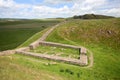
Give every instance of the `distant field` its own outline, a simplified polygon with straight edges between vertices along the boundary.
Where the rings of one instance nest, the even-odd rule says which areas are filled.
[[[52,20],[43,20],[45,21],[41,20],[21,20],[19,21],[1,21],[0,24],[0,51],[7,50],[7,49],[11,49],[15,48],[21,44],[33,35],[38,32],[46,28],[54,25],[58,23],[60,21]]]

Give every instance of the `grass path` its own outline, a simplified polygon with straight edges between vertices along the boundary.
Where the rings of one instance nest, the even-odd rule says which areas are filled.
[[[88,49],[86,50],[90,53],[88,59],[89,57],[89,61],[90,61],[88,66],[84,67],[87,68],[89,68],[93,66],[94,60],[93,53],[89,50]]]

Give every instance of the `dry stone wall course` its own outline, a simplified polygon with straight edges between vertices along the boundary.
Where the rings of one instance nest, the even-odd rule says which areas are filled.
[[[0,56],[8,55],[16,53],[15,52],[15,50],[8,50],[0,52]]]
[[[81,47],[70,45],[64,44],[51,42],[41,41],[38,43],[41,45],[50,46],[59,47],[70,48],[75,49],[79,49]]]
[[[88,64],[80,59],[76,59],[64,57],[56,56],[44,54],[40,54],[29,52],[17,50],[16,52],[19,54],[19,53],[22,54],[30,56],[33,56],[39,58],[44,58],[45,59],[59,61],[64,62],[77,65],[86,65]]]

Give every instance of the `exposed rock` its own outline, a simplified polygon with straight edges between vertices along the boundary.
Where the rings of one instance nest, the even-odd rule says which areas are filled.
[[[109,35],[112,34],[112,31],[108,30],[107,32]]]

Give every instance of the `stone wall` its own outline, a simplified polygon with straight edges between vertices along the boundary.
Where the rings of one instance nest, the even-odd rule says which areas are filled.
[[[15,52],[15,50],[8,50],[0,52],[0,56],[8,55],[16,53]]]
[[[32,56],[36,57],[41,58],[52,60],[60,61],[72,64],[81,65],[87,65],[88,63],[87,51],[86,48],[81,47],[77,46],[70,45],[58,43],[50,42],[41,41],[37,41],[33,43],[28,47],[17,49],[16,52],[19,53],[26,55]],[[66,48],[70,48],[74,49],[79,50],[80,54],[80,59],[76,59],[64,57],[50,55],[44,54],[39,54],[30,52],[26,52],[32,49],[34,49],[39,46],[41,46],[39,45],[48,46],[61,47]]]
[[[35,42],[29,45],[29,48],[32,50],[39,46],[39,41],[35,41]]]
[[[68,63],[72,64],[79,65],[83,66],[88,64],[87,61],[83,61],[83,58],[82,60],[80,59],[76,59],[64,57],[56,56],[44,54],[39,54],[31,52],[22,51],[18,50],[19,51],[15,51],[19,54],[21,54],[35,57],[40,58],[51,60],[59,61]],[[84,57],[85,57],[85,56],[84,55]]]
[[[61,47],[66,48],[79,49],[81,47],[70,45],[64,44],[51,42],[40,41],[39,44],[41,45],[48,46]]]
[[[34,49],[39,46],[41,45],[45,46],[49,46],[58,47],[69,48],[79,50],[80,54],[85,54],[85,56],[87,52],[86,48],[81,47],[77,46],[70,45],[58,43],[51,42],[41,41],[37,41],[35,42],[29,46],[31,48],[29,49]]]

